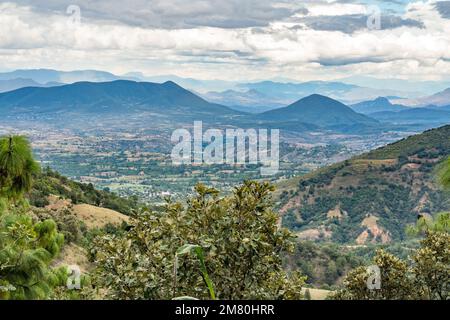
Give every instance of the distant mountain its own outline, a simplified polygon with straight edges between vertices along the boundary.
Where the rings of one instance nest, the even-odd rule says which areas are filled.
[[[317,94],[313,94],[294,103],[286,107],[265,112],[257,116],[258,119],[272,122],[277,121],[284,121],[306,123],[312,124],[323,127],[336,128],[353,126],[358,125],[376,125],[378,122],[370,117],[357,113],[347,106],[333,99]]]
[[[447,124],[450,123],[450,111],[436,109],[426,108],[408,108],[408,109],[397,112],[388,111],[371,113],[369,116],[376,119],[380,121],[394,123],[398,124],[431,123],[429,122],[439,125]]]
[[[377,112],[390,111],[399,111],[407,109],[407,107],[397,104],[392,104],[387,98],[383,97],[378,97],[376,100],[366,101],[355,104],[349,106],[356,112],[364,114],[369,114]]]
[[[0,93],[5,92],[12,91],[20,88],[27,87],[38,87],[49,86],[53,86],[52,82],[48,85],[45,85],[34,81],[34,80],[30,79],[16,78],[17,79],[5,80],[0,80]]]
[[[90,82],[80,82],[72,84],[48,88],[28,87],[5,93],[0,94],[0,111],[6,114],[43,113],[57,113],[114,114],[123,115],[123,114],[146,111],[166,115],[173,113],[190,116],[201,115],[234,115],[238,112],[217,104],[212,104],[172,82],[167,82],[162,84],[119,80],[111,82],[96,83]]]
[[[398,99],[398,103],[401,103],[410,106],[424,107],[433,106],[439,107],[443,106],[447,106],[450,105],[450,88],[447,88],[447,89],[429,96],[427,96],[415,99],[399,100]]]
[[[248,90],[253,89],[263,93],[272,99],[274,99],[291,103],[312,94],[321,94],[348,104],[352,104],[368,100],[369,99],[375,99],[380,96],[404,96],[404,92],[392,90],[383,90],[357,86],[340,82],[316,81],[312,81],[300,83],[285,83],[270,81],[262,81],[264,82],[247,83],[239,84],[238,87],[242,90]]]
[[[450,105],[446,105],[448,106],[443,106],[437,108],[440,110],[445,111],[449,111],[450,113]]]
[[[339,79],[336,81],[360,86],[383,90],[392,90],[404,92],[403,97],[416,98],[427,95],[430,95],[438,91],[442,91],[450,86],[450,81],[419,81],[400,79],[395,79],[377,78],[357,75]]]
[[[303,176],[284,181],[278,186],[279,194],[279,211],[282,216],[283,225],[295,231],[299,238],[306,239],[332,241],[344,243],[355,243],[361,245],[367,243],[386,243],[405,239],[405,229],[407,225],[415,223],[418,215],[431,216],[443,211],[450,211],[450,203],[446,195],[437,182],[436,174],[450,154],[450,125],[430,130],[342,162],[323,168]]]
[[[32,80],[37,83],[44,84],[51,82],[64,83],[68,84],[82,81],[97,82],[106,82],[120,79],[122,78],[108,72],[92,70],[66,71],[60,71],[49,69],[25,69],[23,70],[17,70],[10,72],[0,73],[0,80],[10,80],[19,78]]]
[[[274,99],[254,89],[250,89],[252,90],[244,91],[228,90],[221,92],[209,92],[202,95],[202,96],[209,101],[229,106],[231,108],[236,110],[254,113],[259,113],[278,108],[282,107],[286,105],[285,101],[274,101]]]
[[[176,83],[189,90],[197,92],[204,94],[211,91],[222,91],[231,89],[236,86],[237,82],[221,80],[206,80],[190,78],[181,77],[174,75],[167,75],[147,76],[139,72],[131,72],[124,75],[123,77],[129,77],[143,81],[149,82],[164,83],[162,82],[172,81]]]
[[[418,100],[420,104],[426,106],[426,105],[445,106],[450,105],[450,88],[448,88],[443,91],[439,92],[428,97],[423,98],[419,99]]]

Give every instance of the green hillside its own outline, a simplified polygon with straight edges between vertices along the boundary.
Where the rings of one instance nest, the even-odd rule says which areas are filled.
[[[404,230],[407,225],[414,222],[419,215],[431,216],[441,211],[450,209],[449,201],[441,190],[436,177],[444,161],[450,153],[450,125],[427,131],[354,158],[319,170],[305,176],[289,180],[280,185],[279,206],[283,224],[296,232],[301,239],[336,241],[342,243],[387,243],[405,238]]]
[[[109,209],[115,210],[121,213],[128,215],[135,209],[139,208],[138,200],[133,198],[127,199],[120,197],[113,193],[101,190],[96,190],[92,184],[85,184],[76,182],[69,179],[50,169],[46,168],[35,177],[35,181],[32,189],[27,196],[31,205],[38,207],[45,207],[48,203],[48,196],[57,196],[63,199],[69,199],[74,204],[84,203]]]

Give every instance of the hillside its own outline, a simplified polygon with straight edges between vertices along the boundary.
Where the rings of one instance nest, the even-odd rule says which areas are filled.
[[[267,121],[286,121],[307,123],[323,127],[333,128],[348,127],[357,125],[368,126],[375,125],[379,122],[364,115],[357,113],[347,106],[335,100],[318,94],[314,94],[298,101],[286,107],[264,112],[258,116],[259,119]]]
[[[404,232],[406,225],[414,222],[418,215],[429,216],[450,208],[450,204],[436,181],[436,175],[440,168],[440,163],[450,155],[450,125],[427,131],[354,158],[319,170],[304,176],[289,180],[280,185],[279,207],[283,225],[297,232],[300,239],[323,240],[330,240],[342,243],[387,243],[405,238]]]
[[[86,184],[75,182],[49,169],[44,169],[42,173],[35,177],[35,182],[32,189],[27,195],[31,205],[41,208],[51,205],[51,196],[64,199],[74,205],[81,204],[86,204],[113,210],[121,213],[127,215],[131,214],[134,209],[138,208],[139,204],[137,199],[132,198],[128,199],[120,197],[113,193],[107,191],[97,190],[90,184]]]

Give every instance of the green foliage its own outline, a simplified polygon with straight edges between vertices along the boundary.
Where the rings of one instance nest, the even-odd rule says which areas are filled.
[[[353,249],[331,243],[316,243],[309,241],[297,241],[293,255],[285,258],[285,263],[288,268],[295,269],[299,269],[307,278],[306,283],[315,287],[328,287],[337,285],[342,276],[352,269],[363,264],[367,259],[360,257],[364,254],[357,252]]]
[[[48,220],[34,224],[31,218],[27,215],[14,213],[0,216],[0,281],[2,288],[9,288],[5,290],[0,290],[0,299],[44,299],[50,295],[53,287],[59,284],[64,279],[64,275],[50,267],[50,264],[57,255],[63,243],[63,236],[57,232],[56,224],[53,220]]]
[[[436,215],[435,219],[431,218],[421,217],[417,220],[416,225],[411,225],[407,227],[406,232],[409,236],[415,236],[422,235],[429,231],[440,232],[445,232],[450,233],[450,213],[444,212]]]
[[[75,243],[79,243],[83,242],[87,234],[87,228],[85,224],[77,218],[73,211],[66,209],[60,211],[58,210],[48,210],[37,208],[33,208],[33,214],[41,221],[51,219],[55,222],[60,233],[64,235],[65,244]]]
[[[196,187],[197,195],[189,200],[186,206],[180,203],[169,201],[162,212],[142,211],[134,217],[131,230],[125,236],[111,235],[97,238],[91,250],[96,266],[96,283],[105,288],[111,298],[130,299],[171,299],[175,297],[186,296],[204,299],[211,298],[209,285],[205,286],[205,275],[207,273],[218,299],[297,299],[301,297],[301,288],[305,279],[297,273],[287,274],[282,267],[281,253],[292,249],[292,236],[287,230],[278,228],[278,215],[272,211],[269,198],[272,187],[266,183],[247,182],[236,188],[231,196],[220,198],[217,190],[200,185]],[[186,244],[192,244],[191,248],[202,248],[203,256],[200,262],[197,256],[188,255],[180,259],[177,268],[177,279],[174,278],[174,257],[179,248]]]

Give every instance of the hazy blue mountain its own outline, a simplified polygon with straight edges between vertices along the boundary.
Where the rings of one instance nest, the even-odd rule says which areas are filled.
[[[365,114],[369,114],[377,112],[392,111],[399,111],[407,109],[407,107],[400,105],[396,104],[392,104],[387,98],[383,97],[378,98],[370,101],[366,101],[355,104],[349,106],[355,111],[359,113]]]
[[[228,81],[220,80],[202,80],[198,79],[181,77],[174,75],[169,75],[147,76],[139,72],[131,72],[124,75],[124,77],[131,77],[150,82],[161,83],[169,81],[172,81],[176,83],[189,90],[195,91],[204,94],[210,91],[222,91],[231,89],[236,86],[237,82]]]
[[[43,86],[43,85],[31,79],[16,78],[18,79],[4,80],[0,80],[0,93],[5,92],[12,91],[21,88],[30,86],[39,87]]]
[[[430,95],[450,87],[450,81],[419,81],[400,79],[385,79],[358,75],[344,78],[337,80],[339,81],[350,84],[377,89],[386,90],[395,90],[404,92],[403,97],[416,98],[427,95]]]
[[[380,121],[393,123],[400,124],[408,124],[421,123],[419,124],[431,123],[441,125],[450,123],[450,108],[448,111],[444,110],[428,108],[410,108],[398,112],[386,111],[373,113],[369,116]]]
[[[0,94],[0,111],[7,113],[21,113],[32,112],[41,113],[56,112],[60,113],[69,112],[93,114],[115,114],[120,115],[137,112],[148,111],[164,115],[172,113],[178,113],[190,116],[201,115],[233,115],[239,113],[224,106],[210,103],[189,91],[172,82],[168,82],[161,84],[118,80],[111,82],[96,83],[90,82],[82,82],[56,87],[46,88],[28,87],[5,93]]]
[[[19,78],[30,79],[38,83],[43,84],[54,82],[59,83],[73,83],[82,81],[99,82],[104,82],[117,80],[122,78],[108,72],[92,70],[66,71],[60,71],[48,69],[27,69],[25,70],[17,70],[10,72],[0,73],[0,80],[10,80]]]
[[[256,90],[253,89],[246,91],[227,90],[222,92],[215,92],[215,91],[204,94],[201,96],[209,101],[229,106],[230,108],[241,111],[255,113],[259,113],[278,108],[285,106],[290,103],[285,103],[285,101],[274,101],[274,99]]]
[[[427,107],[432,106],[439,107],[446,106],[450,105],[450,87],[444,90],[436,93],[432,95],[422,97],[413,99],[390,100],[398,103],[409,106],[422,107]]]
[[[382,90],[348,84],[340,82],[316,81],[312,81],[300,83],[283,83],[271,81],[265,81],[261,82],[239,84],[238,87],[245,90],[253,89],[263,93],[274,100],[283,101],[288,103],[292,103],[300,99],[308,96],[312,94],[320,94],[340,101],[347,104],[357,103],[371,99],[375,99],[380,96],[403,96],[403,92],[388,90]]]
[[[436,107],[439,109],[437,110],[450,111],[450,105],[446,105],[448,106],[444,106]]]
[[[447,88],[447,89],[427,97],[422,98],[418,99],[419,105],[425,106],[428,105],[434,105],[439,107],[444,106],[450,105],[450,88]]]
[[[369,126],[378,124],[378,121],[364,115],[357,113],[347,106],[338,101],[322,95],[313,94],[294,103],[286,107],[265,112],[257,116],[258,119],[269,121],[287,121],[313,124],[318,126],[325,127],[336,128],[354,126]]]

